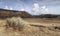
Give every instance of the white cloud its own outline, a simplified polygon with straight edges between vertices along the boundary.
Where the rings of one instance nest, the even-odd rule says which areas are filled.
[[[5,6],[4,10],[5,9],[13,10],[13,8],[11,7]]]
[[[50,13],[48,11],[48,9],[45,5],[41,7],[41,12],[44,14]]]
[[[25,11],[25,9],[21,9],[21,11]]]
[[[13,10],[13,8],[11,7],[8,8],[11,10]]]
[[[38,3],[34,3],[33,7],[33,11],[38,12],[39,10],[39,4]]]
[[[45,5],[41,7],[42,9],[46,9],[46,6]]]

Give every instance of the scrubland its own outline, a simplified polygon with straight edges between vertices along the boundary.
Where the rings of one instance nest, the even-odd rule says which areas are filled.
[[[13,29],[13,27],[6,28],[6,19],[0,19],[0,36],[60,36],[60,20],[51,19],[47,19],[35,18],[24,18],[23,21],[24,19],[26,23],[27,20],[28,24],[29,25],[31,25],[29,27],[24,30],[23,29],[20,31],[16,29]],[[16,20],[15,24],[17,22]]]

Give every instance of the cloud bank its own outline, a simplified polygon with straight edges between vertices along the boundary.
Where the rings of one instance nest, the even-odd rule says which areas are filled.
[[[3,8],[13,10],[11,9],[16,10],[20,10],[18,11],[22,10],[22,11],[25,10],[31,14],[33,15],[44,14],[50,14],[48,13],[53,14],[60,14],[60,0],[0,0],[0,8]],[[7,5],[7,6],[6,7],[6,5]],[[23,8],[24,8],[25,9],[23,9]],[[32,10],[33,10],[33,11],[32,12]]]

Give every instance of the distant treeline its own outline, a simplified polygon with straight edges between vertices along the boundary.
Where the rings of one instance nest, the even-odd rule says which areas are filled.
[[[36,15],[32,17],[37,18],[59,18],[60,16],[60,15],[56,15],[48,14],[44,14],[40,15],[36,16]]]

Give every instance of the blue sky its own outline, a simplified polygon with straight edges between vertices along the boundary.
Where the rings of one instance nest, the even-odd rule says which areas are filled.
[[[60,0],[0,0],[0,8],[13,10],[26,11],[31,14],[34,15],[47,14],[60,14]]]

